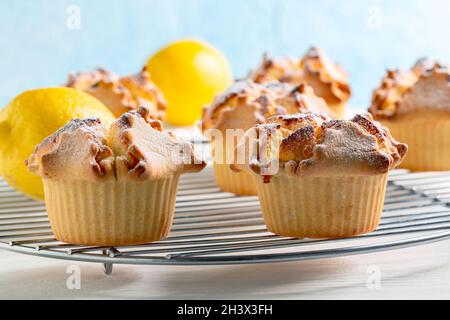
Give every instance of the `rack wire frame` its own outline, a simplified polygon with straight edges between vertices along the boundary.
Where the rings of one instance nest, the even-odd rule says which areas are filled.
[[[237,197],[229,193],[221,192],[215,184],[211,168],[207,168],[201,173],[183,176],[180,181],[173,227],[168,237],[161,241],[136,246],[102,247],[73,245],[60,242],[53,237],[43,202],[34,201],[15,191],[0,179],[0,248],[43,257],[90,262],[103,263],[105,274],[110,274],[114,264],[165,265],[217,265],[263,263],[294,261],[327,258],[391,250],[425,244],[450,238],[450,172],[411,173],[405,170],[393,170],[389,176],[384,208],[379,228],[371,233],[350,238],[317,240],[290,238],[275,235],[267,231],[261,214],[257,197]]]

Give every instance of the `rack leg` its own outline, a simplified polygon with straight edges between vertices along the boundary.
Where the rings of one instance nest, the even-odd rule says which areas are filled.
[[[111,263],[104,263],[103,265],[104,273],[107,275],[111,275],[113,270],[113,264]],[[116,252],[117,250],[115,248],[111,248],[109,249],[103,250],[103,254],[108,256],[112,253]]]
[[[111,275],[113,270],[113,264],[111,263],[104,263],[103,265],[104,273],[107,275]]]

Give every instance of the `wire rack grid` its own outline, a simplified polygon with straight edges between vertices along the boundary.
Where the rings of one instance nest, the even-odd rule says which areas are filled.
[[[59,242],[53,237],[43,202],[34,201],[15,191],[0,179],[0,248],[44,257],[102,263],[106,274],[111,274],[113,264],[170,265],[212,265],[261,263],[328,258],[397,249],[446,239],[450,238],[450,172],[410,173],[404,170],[395,170],[390,174],[383,213],[379,228],[372,233],[350,238],[317,240],[290,238],[274,235],[265,228],[257,197],[239,197],[220,191],[215,184],[211,168],[207,168],[201,173],[182,176],[180,183],[173,227],[168,237],[161,241],[135,246],[111,247],[98,247],[74,245]]]

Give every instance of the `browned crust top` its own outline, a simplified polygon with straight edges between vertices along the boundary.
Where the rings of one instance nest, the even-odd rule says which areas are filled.
[[[304,84],[296,85],[274,81],[261,84],[256,83],[251,80],[243,80],[235,83],[224,92],[216,97],[212,104],[203,110],[202,127],[203,131],[213,128],[221,130],[230,129],[242,129],[247,130],[256,124],[263,123],[267,117],[280,114],[308,113],[312,112],[325,114],[332,118],[336,117],[323,99],[316,96],[312,88]]]
[[[68,179],[92,181],[101,181],[105,179],[127,179],[142,181],[162,178],[166,176],[186,172],[203,170],[206,163],[198,158],[191,143],[180,141],[169,132],[163,132],[161,121],[150,118],[149,110],[143,106],[138,109],[127,112],[114,122],[108,130],[104,127],[99,119],[94,118],[73,120],[36,146],[35,151],[26,161],[30,171],[45,178],[54,179]]]
[[[139,73],[130,76],[120,77],[113,73],[104,69],[100,68],[92,72],[81,72],[74,75],[69,75],[67,86],[86,92],[94,96],[106,105],[112,112],[117,117],[130,110],[135,110],[142,105],[146,107],[150,112],[152,118],[163,120],[165,110],[167,104],[162,93],[152,81],[149,73],[145,68]]]
[[[385,173],[399,165],[407,152],[407,145],[394,140],[388,130],[373,120],[370,114],[357,115],[350,120],[330,120],[323,116],[311,114],[301,114],[288,116],[275,116],[267,119],[266,123],[257,126],[247,132],[247,136],[257,137],[256,141],[257,147],[249,151],[247,165],[232,165],[232,168],[242,169],[246,167],[258,174],[265,176],[270,176],[276,174],[273,170],[274,166],[279,166],[281,173],[291,175],[316,175],[372,175]]]
[[[410,70],[406,71],[392,70],[388,70],[379,87],[373,91],[371,104],[368,111],[377,119],[393,118],[401,116],[414,111],[424,111],[428,112],[434,110],[450,112],[450,70],[449,66],[433,60],[425,59],[420,59]]]
[[[351,97],[351,90],[347,73],[338,65],[331,62],[319,47],[311,47],[301,59],[281,58],[275,59],[269,57],[266,53],[263,57],[263,60],[260,66],[250,74],[249,78],[258,83],[262,83],[275,80],[288,83],[295,84],[305,83],[313,88],[316,95],[324,99],[330,105],[345,102]]]

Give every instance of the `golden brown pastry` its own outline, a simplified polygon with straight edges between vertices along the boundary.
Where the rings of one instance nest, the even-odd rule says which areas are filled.
[[[204,110],[202,125],[203,130],[206,134],[211,136],[211,131],[220,138],[211,137],[213,149],[214,171],[217,183],[222,190],[240,195],[256,195],[256,189],[254,178],[246,172],[237,173],[230,170],[226,155],[233,154],[235,146],[240,136],[244,136],[245,130],[265,121],[266,117],[278,114],[286,114],[302,112],[314,112],[323,113],[335,118],[333,113],[327,106],[323,99],[316,96],[311,88],[303,84],[294,86],[290,84],[277,82],[269,82],[262,85],[249,80],[234,83],[226,92],[217,96],[213,103]],[[226,136],[228,131],[230,135]]]
[[[348,76],[346,72],[338,65],[333,63],[328,59],[320,48],[313,47],[308,50],[308,52],[299,60],[288,58],[273,59],[264,54],[262,65],[250,74],[249,78],[258,83],[262,83],[275,80],[288,83],[295,84],[304,83],[313,88],[315,94],[324,99],[332,111],[340,118],[344,117],[345,106],[351,95]]]
[[[150,112],[151,117],[157,119],[163,119],[166,106],[166,102],[162,93],[151,80],[149,73],[144,69],[136,75],[121,77],[101,68],[92,72],[84,72],[73,75],[69,75],[67,86],[86,92],[94,96],[107,106],[116,117],[118,117],[128,111],[137,109],[141,105],[146,107]]]
[[[450,145],[447,141],[450,131],[450,70],[448,66],[428,59],[421,59],[408,71],[388,71],[380,86],[373,92],[371,105],[369,111],[375,119],[380,121],[391,130],[392,134],[397,138],[408,143],[410,150],[402,166],[411,170],[421,171],[450,170]]]
[[[350,120],[330,120],[321,115],[307,114],[285,116],[281,115],[269,118],[266,122],[247,131],[246,138],[253,142],[253,148],[246,147],[247,154],[245,163],[232,165],[233,170],[247,170],[257,177],[258,194],[265,221],[269,230],[282,236],[322,238],[347,237],[371,231],[377,227],[383,204],[388,171],[399,165],[407,151],[407,145],[394,140],[387,129],[375,122],[370,115],[357,115]]]
[[[204,109],[202,120],[202,131],[213,128],[220,130],[233,129],[247,129],[253,126],[254,124],[263,122],[266,116],[272,115],[283,111],[277,107],[275,101],[276,95],[267,88],[248,80],[235,83],[222,93],[217,96],[211,105]]]
[[[46,204],[52,229],[57,239],[69,243],[89,245],[117,245],[136,244],[159,240],[166,236],[172,223],[175,198],[179,177],[181,173],[200,171],[206,164],[195,155],[191,143],[179,141],[169,133],[163,132],[161,122],[150,118],[148,109],[141,107],[136,111],[131,111],[124,114],[107,129],[101,123],[98,119],[75,119],[39,144],[27,162],[29,170],[43,178]]]
[[[318,97],[314,92],[313,88],[302,83],[298,85],[293,85],[276,81],[272,82],[267,82],[262,85],[272,91],[276,95],[275,102],[279,108],[281,107],[281,114],[311,113],[322,114],[336,120],[338,117],[328,106],[323,98]]]

